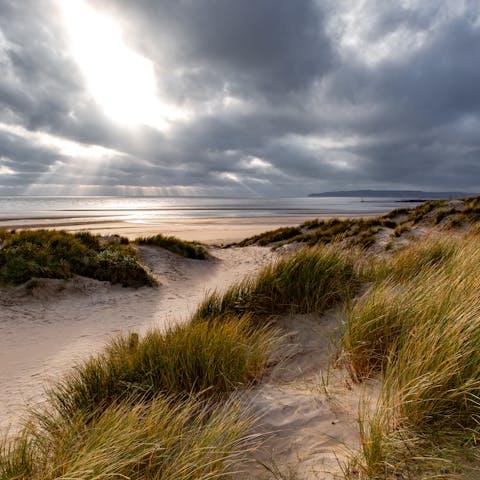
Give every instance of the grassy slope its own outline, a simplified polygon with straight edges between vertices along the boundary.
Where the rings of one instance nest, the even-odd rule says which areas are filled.
[[[173,327],[166,332],[152,331],[142,338],[134,334],[116,339],[101,354],[91,358],[76,367],[51,390],[47,406],[39,413],[31,412],[28,424],[17,439],[5,444],[0,451],[0,478],[4,480],[18,478],[46,479],[55,478],[104,478],[114,475],[137,479],[148,478],[183,479],[224,478],[252,443],[247,430],[252,421],[248,414],[227,399],[230,393],[261,379],[263,373],[280,341],[278,331],[271,325],[271,315],[294,311],[320,311],[345,298],[357,286],[351,254],[327,249],[315,249],[298,254],[263,271],[258,282],[251,280],[254,290],[246,293],[267,304],[274,293],[278,305],[256,316],[254,307],[235,309],[235,302],[207,312],[203,306],[189,323]],[[304,282],[309,276],[315,280],[305,302]],[[239,288],[233,287],[231,292],[238,292]],[[280,284],[274,285],[281,276]]]
[[[36,277],[65,279],[76,275],[80,275],[100,280],[105,280],[125,286],[136,287],[155,284],[154,280],[144,267],[139,263],[137,251],[129,244],[127,239],[119,237],[113,237],[104,240],[97,236],[86,233],[69,234],[63,231],[43,230],[31,231],[9,232],[2,230],[0,234],[0,284],[19,284]]]
[[[237,402],[228,402],[223,405],[210,404],[196,398],[174,401],[160,397],[148,403],[137,402],[133,404],[122,402],[111,406],[96,416],[94,421],[80,411],[74,417],[64,418],[53,415],[43,415],[31,416],[29,424],[17,439],[4,446],[0,454],[0,479],[50,480],[65,479],[102,479],[113,478],[179,480],[205,480],[215,478],[224,478],[235,469],[240,459],[247,454],[252,443],[246,433],[253,420],[241,410]]]
[[[375,267],[372,276],[373,282],[367,292],[348,314],[344,342],[344,347],[353,378],[359,381],[374,376],[383,378],[383,386],[378,405],[372,415],[362,419],[362,453],[356,460],[352,469],[355,478],[432,478],[452,478],[456,475],[476,475],[466,467],[474,468],[476,456],[475,447],[479,434],[480,356],[480,253],[478,234],[471,233],[463,237],[439,236],[423,240],[408,247]]]
[[[427,201],[413,208],[404,208],[396,209],[382,216],[367,219],[361,218],[334,219],[322,220],[316,219],[305,222],[297,227],[287,227],[263,233],[239,242],[238,246],[258,245],[262,246],[271,245],[276,248],[286,244],[297,242],[304,243],[309,246],[339,243],[347,247],[358,246],[364,248],[375,246],[380,233],[386,232],[391,241],[385,245],[387,249],[391,249],[400,238],[411,235],[421,226],[433,227],[438,226],[444,229],[457,229],[480,220],[480,197],[472,197],[455,201],[439,200]]]
[[[290,228],[273,231],[245,240],[241,245],[258,244],[279,246],[286,243],[297,242],[312,245],[325,244],[375,246],[377,231],[387,231],[392,241],[384,250],[391,250],[391,244],[406,236],[410,242],[399,243],[395,253],[378,257],[360,255],[361,260],[355,267],[359,280],[370,286],[360,300],[352,303],[347,316],[343,344],[343,356],[354,380],[358,382],[374,377],[382,381],[381,393],[376,409],[371,413],[362,412],[359,418],[362,449],[352,460],[346,472],[348,477],[365,479],[476,478],[480,475],[480,460],[477,456],[476,447],[480,432],[478,419],[480,414],[480,305],[478,294],[480,283],[480,256],[479,241],[480,197],[454,201],[431,201],[410,209],[400,209],[373,220],[352,219],[308,222],[300,226],[301,234]],[[233,303],[227,298],[215,299],[214,303]]]
[[[248,315],[254,320],[265,319],[284,313],[296,313],[321,312],[342,301],[346,301],[358,287],[358,281],[353,252],[332,248],[303,249],[292,255],[286,256],[266,267],[257,276],[248,278],[232,286],[224,293],[215,292],[206,298],[195,313],[194,320],[203,320],[211,318],[227,318]]]
[[[259,380],[278,341],[277,330],[270,328],[253,328],[247,319],[216,323],[198,322],[173,327],[165,332],[151,331],[141,338],[134,334],[116,339],[102,353],[87,360],[73,369],[51,389],[46,406],[40,412],[31,412],[26,426],[17,437],[0,445],[0,480],[76,478],[189,479],[224,478],[252,444],[247,431],[253,420],[236,402],[227,400],[229,392]]]

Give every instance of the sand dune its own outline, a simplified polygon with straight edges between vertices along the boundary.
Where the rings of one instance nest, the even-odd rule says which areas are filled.
[[[62,229],[69,232],[86,231],[96,234],[106,235],[117,234],[125,236],[132,240],[138,237],[158,234],[173,235],[188,241],[198,241],[213,245],[219,245],[237,242],[254,235],[285,226],[296,226],[305,221],[313,219],[311,215],[294,215],[290,216],[258,217],[212,218],[178,218],[163,219],[155,222],[138,220],[127,221],[121,220],[87,218],[83,219],[63,218],[4,220],[0,220],[0,228],[11,229],[27,228],[32,229],[46,228],[53,229]],[[359,214],[350,214],[347,216],[368,216],[379,212],[373,211]],[[324,219],[333,218],[330,216],[319,216]]]
[[[18,423],[19,416],[26,406],[35,404],[42,398],[45,382],[56,377],[77,361],[101,349],[111,336],[121,331],[144,331],[153,325],[164,325],[186,319],[208,291],[225,288],[233,282],[257,270],[271,259],[273,255],[269,249],[258,247],[223,249],[212,248],[213,259],[205,261],[187,259],[155,247],[142,247],[142,260],[151,268],[161,285],[157,288],[131,289],[83,278],[66,281],[52,280],[41,280],[38,284],[0,289],[0,365],[0,407],[3,413],[0,425],[4,429],[12,422]]]
[[[212,258],[206,261],[185,259],[157,247],[141,246],[142,262],[149,266],[160,284],[158,288],[129,289],[81,277],[70,280],[35,280],[21,286],[0,289],[0,362],[0,406],[4,414],[0,422],[0,430],[7,431],[9,424],[14,431],[26,407],[39,404],[44,396],[45,386],[77,362],[100,350],[111,337],[123,331],[145,332],[151,326],[163,326],[186,320],[209,291],[222,289],[258,270],[279,255],[266,247],[224,248],[210,247]],[[364,388],[351,384],[347,372],[341,368],[332,368],[332,341],[337,335],[339,311],[334,310],[321,317],[313,315],[286,316],[279,320],[285,335],[285,347],[280,354],[289,353],[267,376],[260,384],[243,392],[244,401],[260,422],[256,430],[263,439],[262,447],[254,453],[245,465],[241,478],[272,478],[271,473],[276,471],[277,478],[291,478],[308,480],[337,478],[349,452],[358,447],[358,429],[356,421],[359,402],[364,394]]]

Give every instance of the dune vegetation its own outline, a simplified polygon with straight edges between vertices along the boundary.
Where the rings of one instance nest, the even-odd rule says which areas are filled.
[[[208,479],[227,476],[255,444],[248,430],[254,420],[229,393],[257,381],[261,378],[280,339],[278,332],[272,327],[253,328],[247,319],[231,321],[191,323],[174,326],[163,332],[152,330],[142,337],[135,334],[118,337],[101,353],[77,365],[51,388],[45,406],[28,414],[25,427],[0,445],[0,476],[1,480],[79,478],[83,479],[118,478],[145,479]]]
[[[154,285],[155,281],[138,259],[138,253],[129,243],[128,239],[116,236],[109,237],[104,239],[86,232],[71,234],[63,231],[45,230],[38,230],[10,231],[0,230],[0,284],[18,284],[23,283],[33,278],[47,278],[68,279],[75,275],[80,275],[99,280],[108,281],[130,287],[139,287],[145,285]]]
[[[270,319],[276,315],[315,312],[319,313],[352,296],[358,286],[358,279],[353,252],[337,249],[317,248],[300,250],[292,255],[288,255],[265,267],[257,276],[248,278],[235,284],[224,292],[214,292],[208,296],[195,313],[194,320],[200,320],[248,316],[255,320]]]
[[[16,435],[5,441],[0,450],[0,479],[105,478],[115,476],[124,478],[195,479],[225,477],[238,467],[244,456],[262,440],[252,435],[250,427],[254,422],[246,406],[236,402],[234,393],[260,381],[274,358],[281,357],[283,336],[273,323],[273,315],[296,311],[320,311],[346,298],[356,287],[356,275],[350,255],[326,249],[301,252],[262,271],[257,282],[253,277],[249,281],[256,290],[244,293],[264,302],[265,309],[256,316],[254,303],[236,310],[233,304],[222,303],[225,307],[207,310],[204,304],[188,323],[176,325],[164,331],[152,330],[142,337],[135,334],[121,336],[111,342],[104,351],[77,365],[50,389],[46,405],[39,411],[32,411],[27,416],[26,426]],[[303,296],[302,283],[310,274],[322,281],[318,284],[312,280],[307,299]],[[267,307],[273,293],[278,304],[274,309]],[[242,286],[232,287],[230,298],[242,290]],[[278,288],[270,288],[282,276]],[[288,291],[295,281],[298,287]]]
[[[173,236],[167,236],[160,234],[151,236],[136,238],[135,243],[142,245],[148,245],[160,247],[187,258],[204,260],[208,258],[209,256],[208,252],[204,246],[199,243],[185,241]]]
[[[51,387],[44,407],[28,413],[23,429],[0,444],[0,479],[100,479],[109,478],[150,479],[187,479],[228,478],[241,469],[246,454],[256,448],[261,440],[251,432],[256,420],[240,398],[240,392],[261,381],[272,363],[282,357],[285,339],[276,318],[286,315],[294,328],[295,313],[321,313],[332,307],[341,306],[340,333],[336,365],[341,365],[354,383],[377,381],[380,387],[375,404],[360,404],[358,418],[360,447],[343,467],[344,478],[364,480],[479,478],[480,466],[477,448],[480,428],[480,230],[475,223],[480,210],[476,198],[453,202],[429,202],[413,209],[393,211],[380,219],[345,221],[312,221],[299,227],[306,239],[297,250],[284,254],[257,275],[238,282],[224,291],[209,294],[188,322],[162,330],[152,330],[143,336],[132,333],[115,338],[100,354],[84,360]],[[372,235],[378,247],[375,229],[388,229],[395,248],[381,247],[372,255],[371,246],[351,239]],[[75,248],[98,248],[95,236],[73,236]],[[15,248],[15,234],[3,234],[1,251]],[[396,234],[400,228],[415,229],[415,225],[423,226],[423,236]],[[119,242],[110,251],[132,248]],[[42,232],[43,237],[53,243],[56,235]],[[450,228],[454,217],[463,228]]]
[[[270,245],[275,249],[287,244],[300,243],[310,246],[338,243],[346,247],[360,247],[366,249],[381,246],[388,250],[394,246],[397,240],[414,236],[423,228],[437,228],[441,230],[457,230],[468,227],[471,223],[480,220],[480,196],[454,200],[433,200],[424,202],[414,208],[399,208],[380,216],[372,218],[335,218],[322,220],[318,219],[309,220],[297,227],[287,227],[267,232],[245,239],[236,245],[241,246],[255,245],[264,246]]]
[[[147,269],[141,262],[137,245],[152,245],[169,250],[174,253],[188,258],[205,259],[209,257],[207,249],[199,244],[184,241],[175,237],[158,235],[140,238],[131,243],[127,238],[116,235],[105,237],[84,232],[71,234],[64,231],[48,230],[32,230],[14,231],[0,230],[0,284],[20,284],[35,278],[47,278],[66,279],[79,275],[129,287],[154,286],[156,282]]]
[[[478,234],[474,232],[464,236],[438,235],[414,243],[390,258],[377,261],[371,272],[373,282],[367,291],[348,312],[343,343],[344,354],[353,379],[360,381],[373,377],[382,379],[382,389],[375,410],[361,418],[362,452],[352,461],[351,470],[354,478],[459,478],[454,475],[467,475],[460,478],[478,478],[479,468],[476,446],[480,431],[478,420],[480,411],[480,298],[478,294],[480,283],[480,251]]]
[[[230,401],[223,405],[215,405],[194,397],[177,401],[159,396],[148,402],[122,402],[114,404],[98,413],[92,421],[90,411],[86,416],[80,411],[70,417],[64,418],[53,412],[31,415],[28,424],[18,436],[5,442],[0,451],[0,479],[52,480],[57,479],[104,479],[111,478],[179,480],[223,478],[234,472],[239,461],[251,447],[252,440],[247,433],[253,419],[240,409],[238,402]]]

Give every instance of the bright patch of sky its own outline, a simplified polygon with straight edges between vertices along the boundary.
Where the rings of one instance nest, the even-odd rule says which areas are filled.
[[[131,125],[144,124],[160,130],[167,130],[171,122],[187,117],[186,112],[169,104],[164,100],[159,98],[156,87],[155,69],[151,60],[139,54],[125,44],[120,29],[113,19],[96,12],[81,0],[58,1],[65,18],[65,24],[71,39],[71,46],[73,55],[85,76],[90,93],[112,119],[120,123]]]

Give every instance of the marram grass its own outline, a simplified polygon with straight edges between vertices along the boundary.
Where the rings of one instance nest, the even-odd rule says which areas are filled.
[[[22,479],[37,480],[84,479],[95,480],[117,478],[136,480],[154,479],[163,480],[204,480],[216,478],[229,478],[239,467],[239,463],[255,444],[255,438],[248,435],[253,420],[236,401],[229,401],[220,407],[195,397],[175,402],[163,397],[156,397],[147,403],[141,402],[126,402],[111,405],[97,415],[94,424],[81,411],[68,418],[53,416],[34,416],[16,439],[0,447],[0,480]]]
[[[254,329],[248,318],[231,321],[191,323],[174,326],[164,331],[152,330],[142,337],[132,334],[120,337],[110,343],[104,352],[85,361],[61,379],[51,390],[45,407],[40,411],[30,413],[25,427],[16,438],[5,440],[0,449],[0,480],[31,479],[35,480],[62,479],[105,479],[109,478],[197,480],[227,477],[234,471],[239,461],[258,442],[248,434],[253,421],[243,405],[233,400],[230,394],[259,380],[280,340],[277,330],[267,325]]]
[[[266,267],[257,275],[235,284],[224,292],[214,292],[202,303],[194,316],[195,320],[248,315],[255,319],[266,318],[285,313],[306,313],[313,312],[320,313],[342,301],[347,301],[356,290],[359,283],[354,253],[332,247],[316,247],[314,248],[305,248],[291,255],[284,256]]]
[[[156,246],[170,251],[171,252],[184,257],[192,259],[199,259],[201,260],[209,258],[209,254],[206,248],[202,245],[198,243],[185,241],[173,236],[167,236],[160,234],[146,237],[140,237],[135,240],[137,244]]]
[[[347,478],[372,479],[480,478],[480,461],[476,452],[480,429],[480,235],[474,228],[469,235],[437,236],[418,241],[380,260],[337,246],[307,248],[281,258],[254,276],[207,297],[190,322],[161,332],[152,330],[143,337],[132,334],[117,338],[100,354],[84,362],[53,386],[44,412],[32,414],[20,435],[2,446],[0,456],[0,480],[27,479],[105,479],[109,478],[198,480],[228,477],[237,467],[238,461],[257,441],[248,434],[251,419],[240,405],[228,400],[231,393],[260,380],[281,340],[270,319],[280,314],[320,312],[343,302],[347,310],[343,340],[344,357],[354,380],[363,381],[374,376],[383,384],[374,410],[363,409],[359,416],[361,449],[345,470]],[[365,293],[353,303],[351,299],[363,282]]]
[[[472,453],[480,433],[479,423],[480,405],[480,248],[476,234],[462,237],[432,238],[411,246],[395,255],[379,270],[378,278],[363,297],[351,309],[347,317],[344,340],[344,349],[353,378],[357,380],[380,374],[382,379],[382,391],[375,411],[362,419],[363,458],[357,461],[358,478],[434,478],[458,478],[453,475],[468,474],[467,464],[474,464],[466,457],[466,453]]]
[[[206,396],[224,396],[237,388],[247,386],[261,378],[279,341],[278,331],[267,325],[253,329],[248,318],[219,322],[199,322],[173,326],[165,331],[151,330],[142,337],[133,334],[118,337],[101,353],[88,359],[70,372],[50,392],[51,401],[64,416],[69,417],[79,410],[85,412],[97,412],[115,402],[132,400],[136,397],[146,400],[160,394],[181,397],[202,393]]]
[[[252,384],[261,378],[281,341],[280,333],[266,319],[273,314],[322,310],[348,298],[359,283],[353,255],[331,248],[318,248],[301,251],[264,269],[258,276],[234,286],[223,296],[219,294],[206,300],[207,311],[203,305],[192,321],[163,331],[153,330],[141,337],[135,334],[118,337],[101,353],[80,364],[52,387],[44,411],[31,414],[27,425],[17,438],[4,444],[0,456],[0,479],[101,479],[108,478],[201,480],[205,478],[223,478],[232,473],[239,458],[258,441],[247,434],[252,421],[243,407],[229,400],[231,393]],[[263,317],[261,324],[256,321],[257,317]]]

